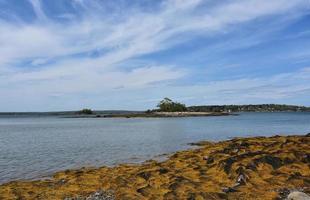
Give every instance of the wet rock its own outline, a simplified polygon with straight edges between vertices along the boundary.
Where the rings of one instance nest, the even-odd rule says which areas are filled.
[[[290,190],[286,188],[283,188],[278,191],[279,198],[277,199],[286,199],[289,194],[290,194]]]
[[[160,174],[165,174],[169,172],[169,170],[165,168],[160,168],[159,171]]]
[[[243,141],[242,141],[240,145],[242,147],[249,147],[250,145],[250,143]]]
[[[289,164],[295,163],[293,162],[295,161],[291,159],[286,157],[286,158],[283,159],[283,164],[286,164],[284,165]]]
[[[240,152],[241,149],[245,149],[250,146],[250,144],[246,142],[242,141],[243,142],[235,142],[231,144],[230,144],[221,151],[219,151],[219,153],[230,154],[238,154],[236,153]]]
[[[179,184],[175,182],[173,183],[168,187],[170,190],[175,191],[179,186]]]
[[[143,195],[144,196],[146,196],[149,192],[151,190],[151,186],[149,185],[146,186],[138,189],[137,188],[137,192]]]
[[[288,195],[287,200],[310,200],[310,196],[305,193],[296,191],[292,192]]]
[[[211,192],[212,196],[210,196],[214,198],[215,195],[218,199],[228,199],[227,194],[223,193],[216,193],[212,194]],[[207,199],[212,199],[210,198],[204,198]]]
[[[303,154],[301,161],[305,163],[310,163],[310,154],[305,154],[304,156]]]
[[[179,187],[183,185],[188,184],[192,185],[193,187],[197,185],[197,184],[189,179],[186,178],[182,176],[177,176],[172,183],[172,184],[169,185],[168,189],[174,191]]]
[[[233,164],[233,163],[237,161],[237,159],[233,157],[229,157],[231,158],[226,159],[223,161],[221,163],[222,166],[224,171],[225,171],[226,174],[229,174],[230,171]]]
[[[202,159],[206,160],[207,165],[208,164],[212,164],[214,162],[214,158],[212,157],[206,156]]]
[[[76,172],[75,170],[75,175],[78,176],[79,176],[83,175],[83,171],[81,170],[77,170]]]
[[[187,199],[188,200],[195,200],[196,198],[196,194],[194,193],[189,193]]]
[[[277,169],[283,165],[282,160],[279,158],[274,156],[268,155],[264,155],[266,156],[263,156],[257,159],[255,159],[255,162],[256,164],[261,163],[266,163],[272,166],[274,168],[272,169]]]
[[[242,185],[245,185],[246,183],[246,176],[244,170],[244,168],[242,166],[240,167],[235,171],[240,174],[238,176],[236,182],[232,187],[227,187],[223,188],[223,192],[227,193],[232,192],[236,192],[238,187]]]
[[[214,158],[213,157],[209,157],[207,160],[207,164],[212,164],[214,162]]]
[[[151,177],[151,173],[149,172],[140,172],[142,173],[138,173],[137,175],[145,179],[146,180],[147,180]]]
[[[227,174],[229,173],[233,163],[239,161],[241,161],[243,159],[256,156],[259,155],[265,154],[267,152],[260,151],[256,151],[254,152],[249,152],[238,155],[232,156],[230,158],[223,160],[220,162],[220,166],[224,168],[224,170]],[[257,164],[262,161],[264,161],[264,159],[261,160],[257,159],[253,161],[253,167],[256,169]]]
[[[231,187],[224,187],[222,190],[223,192],[228,193],[233,192],[237,192],[237,190],[235,188]]]
[[[189,145],[194,146],[202,146],[213,145],[214,143],[213,142],[205,141],[201,141],[197,142],[193,142],[187,144]]]
[[[244,174],[245,172],[244,167],[243,166],[239,166],[236,170],[236,173],[239,174]]]
[[[255,163],[251,162],[246,165],[246,169],[249,169],[253,171],[257,171],[257,167]]]

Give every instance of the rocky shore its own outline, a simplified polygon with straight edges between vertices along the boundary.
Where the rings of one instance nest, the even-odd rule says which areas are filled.
[[[0,199],[51,199],[72,200],[83,199],[96,200],[105,199],[109,200],[114,199],[191,199],[236,199],[240,200],[259,199],[308,199],[310,191],[310,134],[303,136],[285,136],[242,138],[236,138],[228,141],[216,142],[201,142],[193,144],[199,146],[198,148],[178,152],[170,156],[166,161],[160,162],[151,160],[139,165],[126,164],[113,167],[89,168],[83,168],[79,170],[68,170],[57,173],[50,179],[31,181],[15,181],[0,186]]]
[[[159,118],[178,117],[202,117],[215,116],[219,116],[238,115],[236,114],[225,112],[141,112],[133,113],[135,112],[131,113],[127,113],[107,114],[90,114],[84,115],[86,114],[72,115],[64,116],[64,118]]]

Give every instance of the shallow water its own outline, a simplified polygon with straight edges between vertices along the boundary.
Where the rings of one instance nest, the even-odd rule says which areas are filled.
[[[60,170],[90,166],[112,165],[127,162],[140,162],[164,153],[169,153],[189,147],[187,143],[203,140],[210,140],[217,141],[239,136],[268,136],[278,134],[284,135],[291,134],[304,134],[310,132],[310,113],[242,113],[237,116],[203,117],[170,118],[84,118],[28,117],[0,117],[0,183],[21,179],[28,179],[44,177]]]

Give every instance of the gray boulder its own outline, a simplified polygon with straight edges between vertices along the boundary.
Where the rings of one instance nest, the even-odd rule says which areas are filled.
[[[305,193],[296,191],[292,192],[288,195],[287,200],[310,200],[310,196]]]

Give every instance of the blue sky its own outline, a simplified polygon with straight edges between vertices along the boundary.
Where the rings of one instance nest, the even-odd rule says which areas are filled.
[[[189,105],[277,103],[286,104],[310,105],[310,0],[220,0],[89,0],[0,0],[0,111],[42,111],[75,110],[87,107],[94,109],[118,109],[141,110],[155,107],[158,101],[166,96]]]

